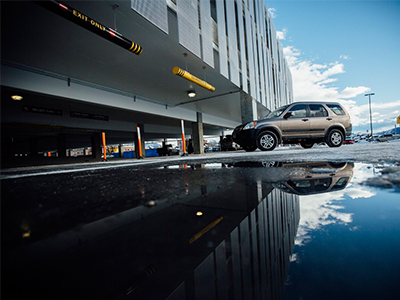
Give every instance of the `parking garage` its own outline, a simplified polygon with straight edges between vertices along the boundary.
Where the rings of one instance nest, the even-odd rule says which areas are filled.
[[[240,123],[262,117],[274,106],[291,100],[291,78],[283,56],[273,28],[265,28],[271,22],[264,7],[256,5],[237,10],[239,3],[222,6],[214,1],[201,1],[196,13],[186,11],[172,0],[161,5],[164,25],[162,29],[132,1],[74,2],[43,1],[39,4],[36,2],[2,2],[2,13],[1,92],[2,162],[6,163],[15,160],[49,157],[66,158],[78,155],[98,160],[102,158],[105,144],[130,147],[137,144],[139,130],[143,151],[148,140],[168,144],[171,139],[181,140],[184,132],[186,145],[191,138],[194,153],[203,153],[204,136],[221,136],[226,129],[231,129]],[[247,31],[255,28],[245,26],[247,18],[256,13],[265,15],[266,23],[258,29],[256,36],[261,41],[251,40]],[[198,28],[185,28],[189,14],[198,17]],[[225,15],[232,28],[226,28],[224,19],[217,17]],[[133,157],[146,156],[145,150],[140,156],[136,146]],[[191,30],[192,38],[185,38],[184,30]],[[157,1],[149,1],[146,5],[158,7]],[[198,34],[200,51],[194,49]],[[251,80],[258,71],[260,82]],[[133,43],[129,49],[123,43]],[[262,54],[258,59],[252,52]],[[232,19],[231,13],[239,15]],[[71,16],[63,15],[67,11]],[[256,68],[256,63],[263,67]]]

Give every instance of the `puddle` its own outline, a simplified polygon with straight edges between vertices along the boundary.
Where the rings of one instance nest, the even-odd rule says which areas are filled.
[[[300,207],[300,220],[293,253],[291,259],[290,271],[285,283],[285,299],[396,299],[396,287],[398,283],[400,262],[398,255],[400,247],[400,194],[394,189],[387,189],[388,185],[378,185],[382,188],[377,188],[366,185],[369,181],[380,182],[381,170],[385,171],[386,167],[363,164],[355,164],[353,179],[344,190],[324,194],[303,196],[299,197]]]
[[[328,162],[293,163],[261,161],[159,166],[86,171],[79,173],[26,177],[2,181],[2,228],[3,288],[16,294],[55,299],[162,299],[234,299],[238,296],[245,299],[383,299],[395,291],[395,281],[399,278],[400,220],[399,194],[395,187],[396,166],[376,166],[363,164]],[[367,184],[369,179],[385,177],[393,185],[382,185],[378,188]]]

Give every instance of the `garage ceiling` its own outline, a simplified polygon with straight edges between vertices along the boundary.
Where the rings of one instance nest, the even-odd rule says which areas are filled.
[[[92,18],[109,27],[114,28],[116,23],[119,33],[143,47],[143,53],[138,56],[55,14],[32,2],[12,1],[2,1],[1,6],[1,57],[3,63],[14,63],[39,69],[152,99],[172,107],[178,105],[188,109],[205,113],[229,120],[241,122],[239,89],[219,73],[217,56],[215,59],[216,69],[210,67],[188,51],[178,43],[176,15],[169,10],[169,32],[168,36],[130,8],[130,1],[67,1],[68,5],[88,14]],[[211,92],[189,82],[173,74],[172,70],[174,66],[178,66],[215,86],[217,91]],[[197,94],[195,99],[205,99],[194,103],[187,95],[188,89],[195,89]],[[119,8],[114,11],[112,5],[118,4]],[[220,97],[214,97],[219,95],[227,95]]]

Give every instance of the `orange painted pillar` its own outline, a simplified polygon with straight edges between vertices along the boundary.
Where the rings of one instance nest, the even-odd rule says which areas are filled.
[[[184,120],[181,120],[181,124],[182,136],[182,141],[183,145],[182,143],[183,149],[183,156],[186,156],[187,155],[186,150],[185,134],[184,127]]]
[[[104,160],[106,160],[106,143],[105,136],[105,132],[102,132],[102,138],[103,148],[104,156]]]
[[[137,133],[138,143],[139,157],[138,157],[139,159],[143,158],[142,153],[141,135],[140,131],[140,127],[138,125],[137,127]]]

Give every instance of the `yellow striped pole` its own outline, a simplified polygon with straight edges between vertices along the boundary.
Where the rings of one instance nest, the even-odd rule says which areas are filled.
[[[204,88],[212,92],[216,91],[215,90],[215,87],[205,81],[202,80],[186,71],[178,67],[174,67],[172,71],[173,73],[174,74],[175,74]]]
[[[101,37],[106,39],[115,44],[137,55],[141,54],[143,50],[141,46],[126,38],[119,33],[112,29],[102,24],[96,20],[81,12],[69,6],[64,3],[57,1],[51,0],[49,1],[33,1],[41,6],[51,11],[88,30]]]

